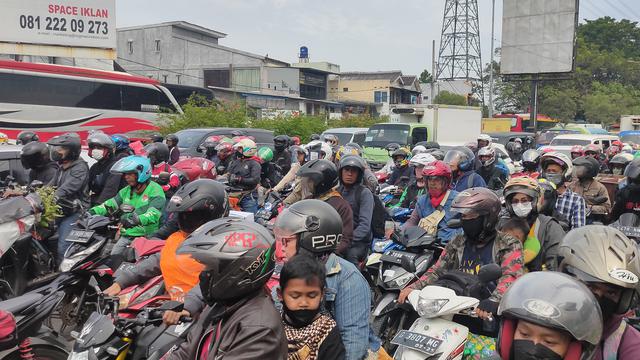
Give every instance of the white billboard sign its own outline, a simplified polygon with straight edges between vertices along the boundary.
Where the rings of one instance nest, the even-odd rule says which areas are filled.
[[[0,42],[42,45],[50,45],[70,47],[82,47],[106,49],[115,49],[117,44],[115,0],[2,0],[0,8]]]
[[[578,0],[504,0],[503,15],[501,58],[501,73],[506,75],[513,74],[532,74],[569,72],[573,70],[574,62],[574,51],[578,11]]]

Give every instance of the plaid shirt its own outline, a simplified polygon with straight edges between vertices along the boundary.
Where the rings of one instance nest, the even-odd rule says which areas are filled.
[[[559,194],[556,203],[556,210],[561,214],[565,216],[569,222],[571,229],[574,229],[586,225],[586,207],[584,198],[578,194],[573,192],[567,188],[563,194]]]

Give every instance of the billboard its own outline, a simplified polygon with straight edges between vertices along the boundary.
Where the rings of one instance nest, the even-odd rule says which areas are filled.
[[[106,49],[115,49],[117,44],[115,0],[2,0],[2,9],[0,13],[0,42],[7,43],[62,46],[67,47],[80,47]]]
[[[576,31],[578,20],[578,0],[504,0],[503,12],[501,60],[501,71],[502,75],[517,74],[529,74],[562,73],[571,72],[574,68]]]

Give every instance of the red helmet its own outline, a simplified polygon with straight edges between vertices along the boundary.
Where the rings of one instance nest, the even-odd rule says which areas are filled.
[[[623,143],[619,140],[614,140],[612,143],[612,145],[619,147],[621,149],[623,147]]]
[[[574,159],[580,157],[584,155],[584,148],[580,145],[576,145],[572,146],[570,152],[571,154],[571,158]]]
[[[621,152],[621,147],[620,147],[616,145],[611,145],[606,151],[605,149],[605,153],[609,159],[618,154]]]
[[[300,145],[301,141],[299,137],[297,136],[293,136],[292,138],[291,136],[291,140],[294,145]]]
[[[233,145],[227,142],[222,142],[216,146],[216,150],[219,158],[222,160],[226,159],[229,156],[234,153]]]
[[[446,183],[445,187],[446,186],[451,183],[452,177],[452,172],[450,166],[442,161],[438,160],[424,166],[423,173],[423,177],[443,177]]]

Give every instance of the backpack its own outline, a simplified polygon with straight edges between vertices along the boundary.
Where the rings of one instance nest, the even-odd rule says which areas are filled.
[[[386,210],[384,205],[378,196],[374,195],[373,194],[374,204],[371,225],[371,232],[374,238],[384,238],[385,234],[385,223],[387,219],[388,214]],[[361,204],[360,203],[362,192],[366,188],[362,185],[360,185],[355,195],[355,199],[357,204]],[[359,205],[357,211],[358,212],[354,211],[354,220],[359,218]]]

